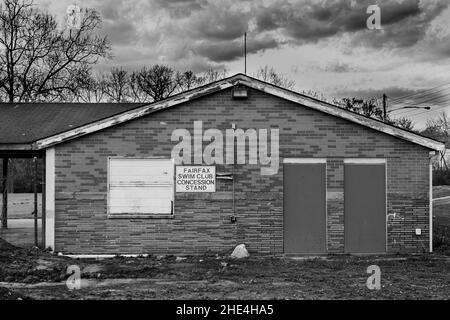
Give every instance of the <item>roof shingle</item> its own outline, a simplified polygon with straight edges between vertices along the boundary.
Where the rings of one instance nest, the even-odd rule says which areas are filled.
[[[0,103],[0,144],[26,144],[91,123],[138,107],[144,105],[141,103]]]

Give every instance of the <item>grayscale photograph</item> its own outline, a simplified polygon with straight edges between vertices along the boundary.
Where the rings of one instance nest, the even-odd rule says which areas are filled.
[[[166,318],[284,318],[307,301],[326,300],[450,300],[450,0],[0,0],[0,299],[6,307],[6,300],[22,300],[24,305],[37,300],[127,300],[130,304],[142,299]]]

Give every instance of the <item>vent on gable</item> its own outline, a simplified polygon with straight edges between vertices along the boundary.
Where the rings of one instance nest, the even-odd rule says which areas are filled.
[[[248,91],[246,87],[238,84],[239,85],[234,86],[232,92],[232,97],[235,99],[244,99],[248,98]]]

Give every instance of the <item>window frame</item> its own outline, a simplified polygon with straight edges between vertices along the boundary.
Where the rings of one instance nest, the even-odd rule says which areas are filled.
[[[107,206],[106,211],[108,219],[173,219],[175,211],[175,174],[172,175],[172,199],[171,214],[139,213],[115,214],[110,212],[110,185],[111,163],[114,160],[161,160],[171,161],[172,171],[174,174],[175,166],[175,162],[173,158],[161,157],[145,157],[123,156],[108,156],[107,159]]]

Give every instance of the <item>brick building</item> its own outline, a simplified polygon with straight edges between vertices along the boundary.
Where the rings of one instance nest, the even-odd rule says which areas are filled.
[[[432,251],[431,158],[445,147],[441,143],[308,97],[239,74],[152,104],[110,106],[102,108],[106,113],[79,112],[70,104],[60,106],[66,116],[47,118],[48,124],[28,127],[26,138],[21,134],[20,122],[16,123],[17,133],[4,133],[6,129],[0,129],[0,156],[38,156],[46,159],[45,218],[45,242],[55,250],[67,254],[190,254],[228,250],[244,242],[251,253],[270,254],[383,253]],[[186,155],[184,166],[213,166],[215,171],[214,190],[210,192],[177,192],[176,166],[181,163],[174,163],[173,150],[178,141],[174,141],[173,133],[181,129],[195,137],[199,134],[194,128],[200,122],[203,135],[210,129],[225,133],[229,129],[254,129],[258,134],[265,130],[278,130],[279,149],[271,149],[275,142],[269,134],[268,155],[272,151],[272,160],[279,155],[278,171],[262,175],[263,164],[250,161],[255,155],[247,145],[245,163],[208,163]],[[0,122],[20,120],[13,107]],[[193,144],[192,153],[205,149],[212,139],[200,145]]]

